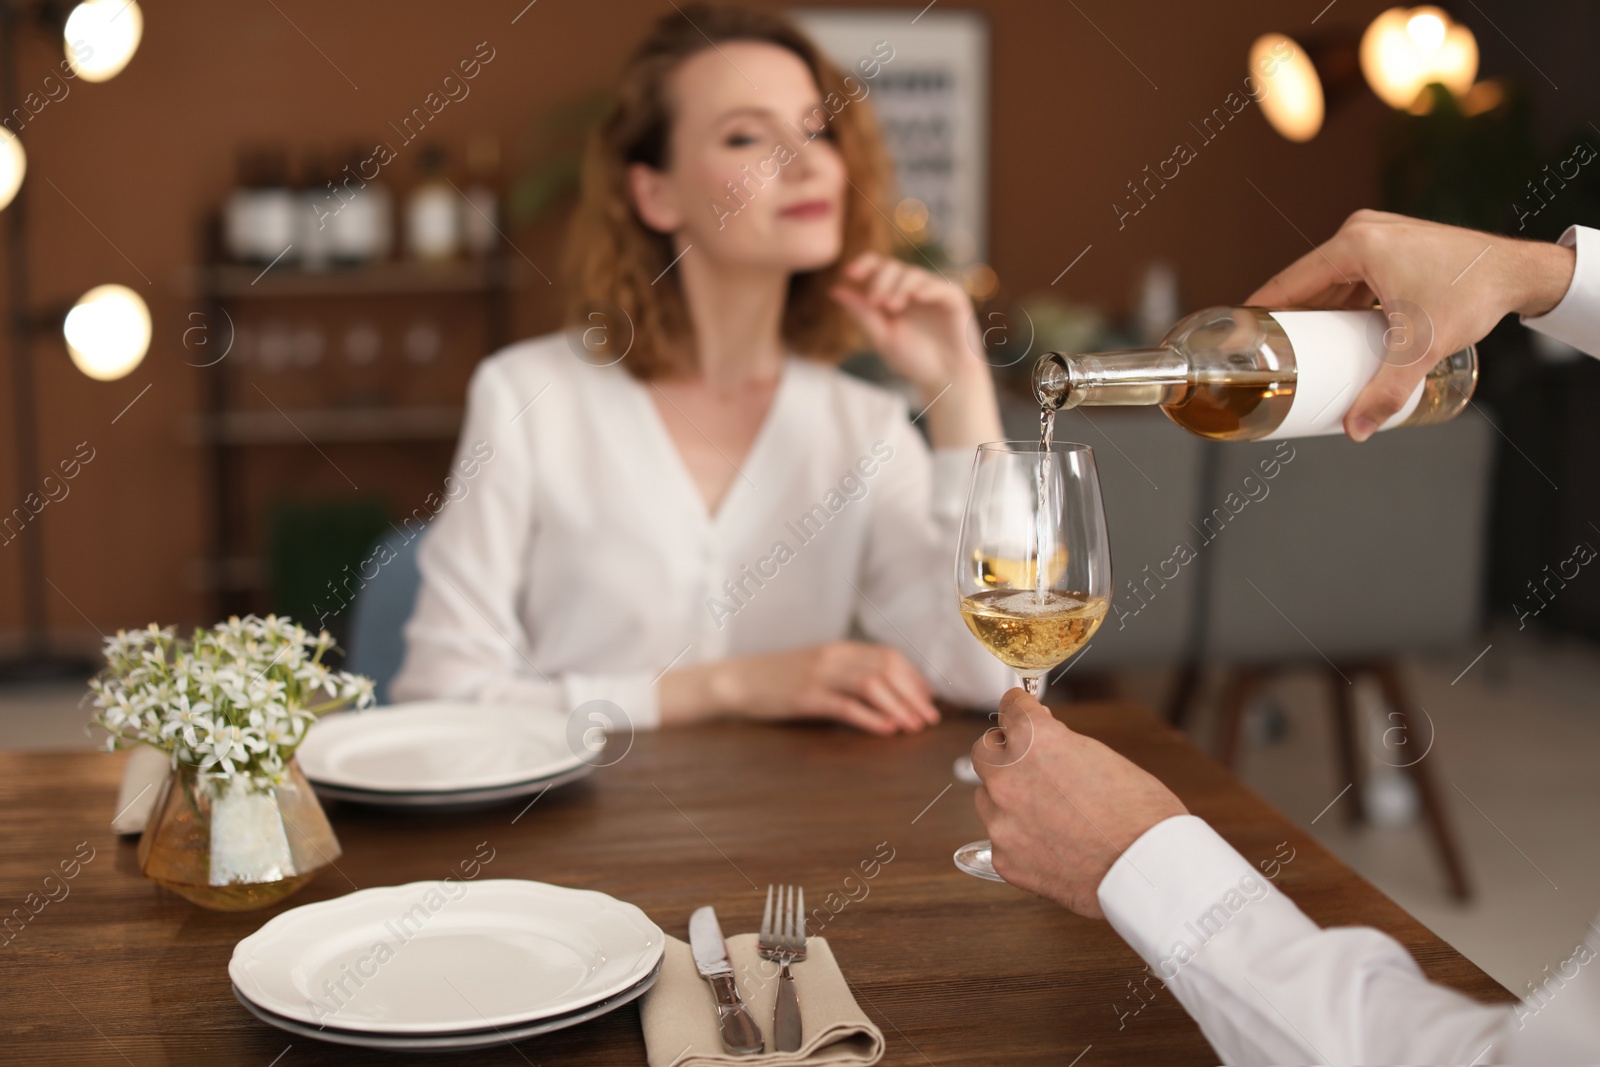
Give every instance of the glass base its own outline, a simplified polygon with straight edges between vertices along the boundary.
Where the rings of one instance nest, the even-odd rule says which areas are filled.
[[[152,880],[197,905],[214,911],[241,911],[256,910],[272,906],[294,894],[316,877],[318,871],[312,871],[271,882],[218,886],[189,884],[152,877]]]
[[[992,844],[987,838],[966,844],[954,853],[953,858],[956,866],[965,873],[987,880],[998,882],[1004,882],[1003,878],[995,872],[992,862]]]

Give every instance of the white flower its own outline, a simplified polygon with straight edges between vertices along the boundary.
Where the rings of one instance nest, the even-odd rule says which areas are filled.
[[[258,779],[262,784],[275,787],[287,784],[289,777],[287,765],[278,752],[272,751],[260,759]]]
[[[372,680],[323,665],[320,658],[337,647],[326,630],[314,637],[287,617],[234,617],[180,641],[173,629],[153,625],[105,639],[106,669],[89,684],[94,710],[91,721],[106,731],[108,748],[135,742],[148,743],[169,753],[176,764],[199,764],[213,776],[246,778],[255,785],[281,784],[287,777],[286,762],[318,715],[345,705],[368,706],[374,701]]]
[[[342,674],[343,679],[339,695],[346,700],[353,700],[357,707],[365,708],[374,702],[374,681],[369,678],[347,674]]]
[[[151,645],[159,646],[163,642],[172,640],[176,632],[170,628],[161,628],[152,623],[146,629],[131,631],[119,630],[115,637],[105,638],[105,652],[108,660],[113,660],[118,657],[136,658],[142,650]]]
[[[216,733],[216,725],[210,716],[213,706],[204,701],[191,705],[187,695],[180,695],[171,702],[159,731],[161,738],[169,740],[181,734],[184,743],[192,749],[200,744],[197,731],[203,730],[207,733]]]
[[[280,702],[286,691],[286,684],[281,681],[261,676],[251,681],[248,691],[252,705]]]
[[[286,713],[270,714],[258,709],[251,711],[248,719],[250,727],[261,737],[275,757],[280,748],[284,746],[292,747],[298,744],[311,720],[305,716],[293,716]]]
[[[307,661],[295,671],[293,677],[309,692],[324,690],[331,696],[335,695],[335,687],[333,681],[333,672],[327,667],[319,663]]]
[[[247,678],[237,669],[230,666],[215,671],[211,680],[211,685],[222,699],[233,705],[246,705],[250,702],[246,690]]]
[[[249,615],[244,621],[237,616],[231,616],[227,621],[218,623],[213,628],[213,633],[217,635],[224,635],[241,638],[248,632],[250,620],[254,617]]]
[[[266,638],[296,644],[302,644],[305,637],[305,630],[288,618],[270,615],[260,625],[260,634]]]
[[[229,725],[219,725],[194,749],[201,757],[201,770],[220,765],[224,774],[231,776],[235,773],[235,763],[245,763],[249,761],[251,754],[263,751],[266,746],[264,740],[252,731],[242,727]]]

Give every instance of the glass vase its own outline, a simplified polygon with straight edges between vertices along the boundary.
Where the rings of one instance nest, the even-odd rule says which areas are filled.
[[[138,858],[143,875],[201,906],[218,911],[241,911],[270,907],[296,892],[341,854],[340,846],[316,796],[293,759],[283,785],[260,787],[242,778],[202,772],[192,766],[178,766],[166,780],[139,843]]]

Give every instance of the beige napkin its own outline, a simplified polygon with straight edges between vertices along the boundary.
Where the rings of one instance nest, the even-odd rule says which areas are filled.
[[[720,1067],[748,1063],[780,1065],[871,1065],[882,1059],[886,1044],[882,1033],[858,1007],[825,938],[809,938],[807,961],[791,965],[802,1021],[802,1043],[799,1052],[774,1053],[773,1020],[779,965],[759,959],[756,934],[741,934],[725,940],[740,994],[762,1033],[768,1051],[758,1056],[736,1056],[725,1051],[720,1038],[714,997],[709,983],[699,975],[688,944],[668,936],[661,976],[641,1001],[641,1016],[650,1067]]]
[[[120,835],[137,835],[142,832],[151,814],[164,782],[171,772],[170,756],[147,745],[140,744],[133,747],[127,760],[111,826],[114,832]]]

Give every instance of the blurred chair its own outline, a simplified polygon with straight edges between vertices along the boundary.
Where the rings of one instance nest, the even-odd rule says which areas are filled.
[[[1381,686],[1394,731],[1425,750],[1433,743],[1432,718],[1424,731],[1413,730],[1415,706],[1404,685],[1398,657],[1407,653],[1458,646],[1479,633],[1486,566],[1486,537],[1493,431],[1481,416],[1471,413],[1442,426],[1380,434],[1361,446],[1339,436],[1294,441],[1287,462],[1272,443],[1215,445],[1210,511],[1200,517],[1210,590],[1200,627],[1197,662],[1230,664],[1218,718],[1218,759],[1231,768],[1237,760],[1241,721],[1262,684],[1279,669],[1311,665],[1329,680],[1338,759],[1353,798],[1344,810],[1352,823],[1363,822],[1361,751],[1352,690],[1356,676],[1370,673]],[[1465,900],[1470,892],[1457,846],[1427,761],[1407,750],[1402,768],[1413,778],[1453,895]],[[1282,467],[1260,498],[1231,513],[1261,479],[1259,463],[1277,457]],[[1175,708],[1180,725],[1192,700],[1192,695]]]
[[[392,533],[384,541],[393,556],[359,592],[353,604],[346,669],[374,678],[378,704],[389,704],[389,686],[401,667],[405,653],[404,628],[412,613],[421,583],[416,554],[425,534]]]
[[[348,569],[354,571],[390,529],[387,506],[375,496],[361,495],[350,498],[289,499],[276,502],[270,508],[267,560],[272,610],[300,621],[322,618],[319,605],[327,601],[330,591],[338,588]],[[328,627],[342,643],[348,638],[347,620],[336,616]]]

